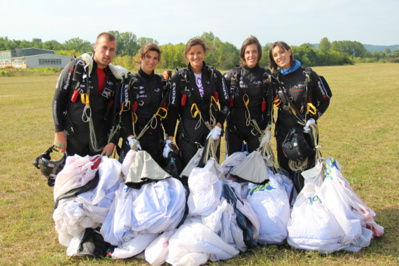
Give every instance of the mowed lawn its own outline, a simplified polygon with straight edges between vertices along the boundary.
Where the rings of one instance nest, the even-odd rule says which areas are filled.
[[[334,94],[329,109],[319,121],[321,151],[325,158],[332,156],[340,162],[343,174],[366,204],[376,212],[376,222],[385,227],[385,235],[377,239],[373,239],[370,246],[357,253],[341,252],[326,255],[296,250],[287,245],[263,245],[239,255],[234,259],[213,263],[217,265],[314,264],[330,264],[395,265],[399,264],[399,191],[398,178],[399,164],[399,64],[359,64],[351,66],[313,67],[315,71],[326,78]],[[143,259],[131,259],[123,261],[114,261],[108,258],[102,259],[72,258],[66,257],[66,247],[59,245],[52,217],[54,206],[52,191],[39,171],[32,166],[33,160],[52,144],[54,135],[51,106],[57,76],[36,76],[32,77],[0,77],[0,265],[32,265],[65,264],[99,265],[104,264],[125,264],[146,265]],[[52,158],[59,159],[61,154],[57,154]]]

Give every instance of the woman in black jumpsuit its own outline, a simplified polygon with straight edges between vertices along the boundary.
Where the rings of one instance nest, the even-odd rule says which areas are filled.
[[[179,119],[179,124],[176,136],[176,142],[181,152],[183,165],[184,168],[190,160],[195,154],[200,146],[204,146],[208,136],[211,130],[213,139],[217,139],[221,136],[222,126],[228,113],[229,105],[229,95],[222,74],[217,70],[205,64],[204,60],[206,49],[204,41],[199,38],[193,38],[188,41],[185,50],[185,55],[189,62],[187,69],[177,71],[172,78],[172,89],[169,101],[169,112],[167,120],[167,129],[168,139],[164,149],[164,157],[168,154],[169,148],[168,143],[173,141],[177,119]],[[220,110],[217,110],[216,102],[219,98]]]
[[[304,182],[300,173],[296,173],[289,168],[289,159],[284,155],[282,145],[288,133],[294,129],[302,132],[318,119],[327,109],[330,101],[331,93],[323,84],[317,74],[312,71],[306,71],[298,60],[294,60],[292,52],[289,46],[284,42],[279,41],[272,44],[269,51],[270,63],[270,69],[278,76],[275,90],[276,102],[278,106],[278,116],[276,124],[275,133],[277,144],[277,153],[279,166],[290,173],[291,180],[293,179],[298,191],[302,189]],[[298,123],[299,121],[290,109],[289,104],[293,104],[305,119],[306,127]],[[316,109],[313,114],[309,113],[305,116],[309,100]],[[314,158],[309,158],[309,162],[306,169],[312,168],[315,164]],[[310,81],[307,81],[307,74],[310,78]]]
[[[241,60],[240,67],[235,68],[225,74],[226,83],[232,97],[230,109],[230,113],[227,119],[226,136],[226,144],[227,154],[230,155],[236,152],[242,151],[243,143],[245,141],[247,145],[247,151],[250,153],[259,147],[260,143],[259,138],[267,126],[270,122],[270,108],[272,103],[268,93],[271,93],[268,78],[270,71],[260,67],[259,62],[262,56],[262,51],[260,43],[256,37],[251,36],[242,43],[240,54]],[[254,127],[254,123],[248,119],[255,120],[258,127]]]
[[[136,141],[135,137],[137,137],[153,116],[158,111],[165,94],[163,81],[161,76],[153,73],[160,59],[161,52],[157,45],[152,43],[146,43],[142,48],[140,52],[140,68],[138,72],[129,76],[132,85],[129,91],[129,98],[131,102],[130,110],[122,113],[122,122],[123,128],[122,133],[123,141],[121,154],[121,158],[123,158]],[[164,136],[162,127],[160,117],[157,117],[157,121],[150,127],[138,141],[141,149],[146,150],[157,163],[161,166],[165,166],[165,161],[162,156],[162,152]],[[133,122],[135,131],[133,131]],[[137,118],[137,121],[132,121]],[[131,113],[133,109],[134,114]]]

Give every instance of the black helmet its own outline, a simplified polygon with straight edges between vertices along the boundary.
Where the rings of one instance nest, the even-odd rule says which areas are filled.
[[[295,161],[300,161],[306,158],[315,154],[315,150],[312,144],[311,137],[309,134],[304,134],[302,129],[294,129],[289,132],[284,141],[282,145],[283,152],[286,157],[290,160]]]
[[[63,169],[67,155],[65,151],[63,156],[60,160],[56,161],[51,161],[50,153],[54,150],[55,151],[59,151],[53,147],[55,146],[51,146],[51,147],[47,149],[44,153],[37,157],[33,164],[36,168],[41,170],[42,174],[48,179],[48,185],[50,186],[54,186],[55,178],[58,173]]]
[[[183,169],[183,165],[181,160],[180,153],[177,147],[173,143],[169,143],[169,146],[172,150],[168,153],[168,157],[166,159],[166,165],[164,169],[167,172],[172,176],[176,178],[179,178],[179,176]]]

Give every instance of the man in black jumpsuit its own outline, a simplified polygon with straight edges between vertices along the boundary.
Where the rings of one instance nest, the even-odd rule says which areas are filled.
[[[119,85],[118,81],[112,73],[109,66],[114,56],[116,48],[116,39],[112,34],[104,32],[98,35],[97,40],[93,47],[94,52],[91,74],[88,67],[81,76],[82,80],[80,87],[85,89],[83,92],[88,94],[89,109],[87,105],[87,98],[83,98],[82,95],[78,95],[71,86],[75,71],[76,59],[71,61],[63,70],[58,79],[52,107],[55,130],[54,146],[62,152],[67,151],[68,155],[72,155],[77,154],[81,156],[91,155],[92,156],[99,153],[109,155],[113,152],[117,140],[115,139],[108,143],[108,138],[110,121],[107,121],[114,99],[115,93]],[[91,135],[88,117],[91,117],[93,124]],[[71,101],[71,97],[74,91],[77,97],[75,101]],[[93,148],[93,143],[97,144]]]

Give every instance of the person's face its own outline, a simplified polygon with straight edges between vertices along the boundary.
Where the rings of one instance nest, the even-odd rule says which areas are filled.
[[[192,68],[196,69],[200,69],[202,68],[205,55],[205,52],[202,46],[203,45],[198,44],[193,46],[187,51],[186,57],[188,60]]]
[[[258,64],[259,60],[259,56],[258,49],[256,44],[251,44],[247,46],[246,46],[244,56],[246,64],[249,68],[253,68],[254,67]]]
[[[147,74],[151,74],[156,67],[159,61],[159,53],[155,51],[149,51],[144,57],[140,57],[141,63],[141,69]]]
[[[291,67],[291,63],[290,58],[292,53],[291,49],[287,50],[284,49],[278,46],[276,46],[272,51],[273,58],[275,62],[279,67],[284,69],[288,69]]]
[[[94,60],[97,62],[98,68],[105,68],[112,61],[115,54],[116,48],[116,41],[110,41],[106,38],[103,36],[101,36],[93,47],[95,52],[94,56]]]

